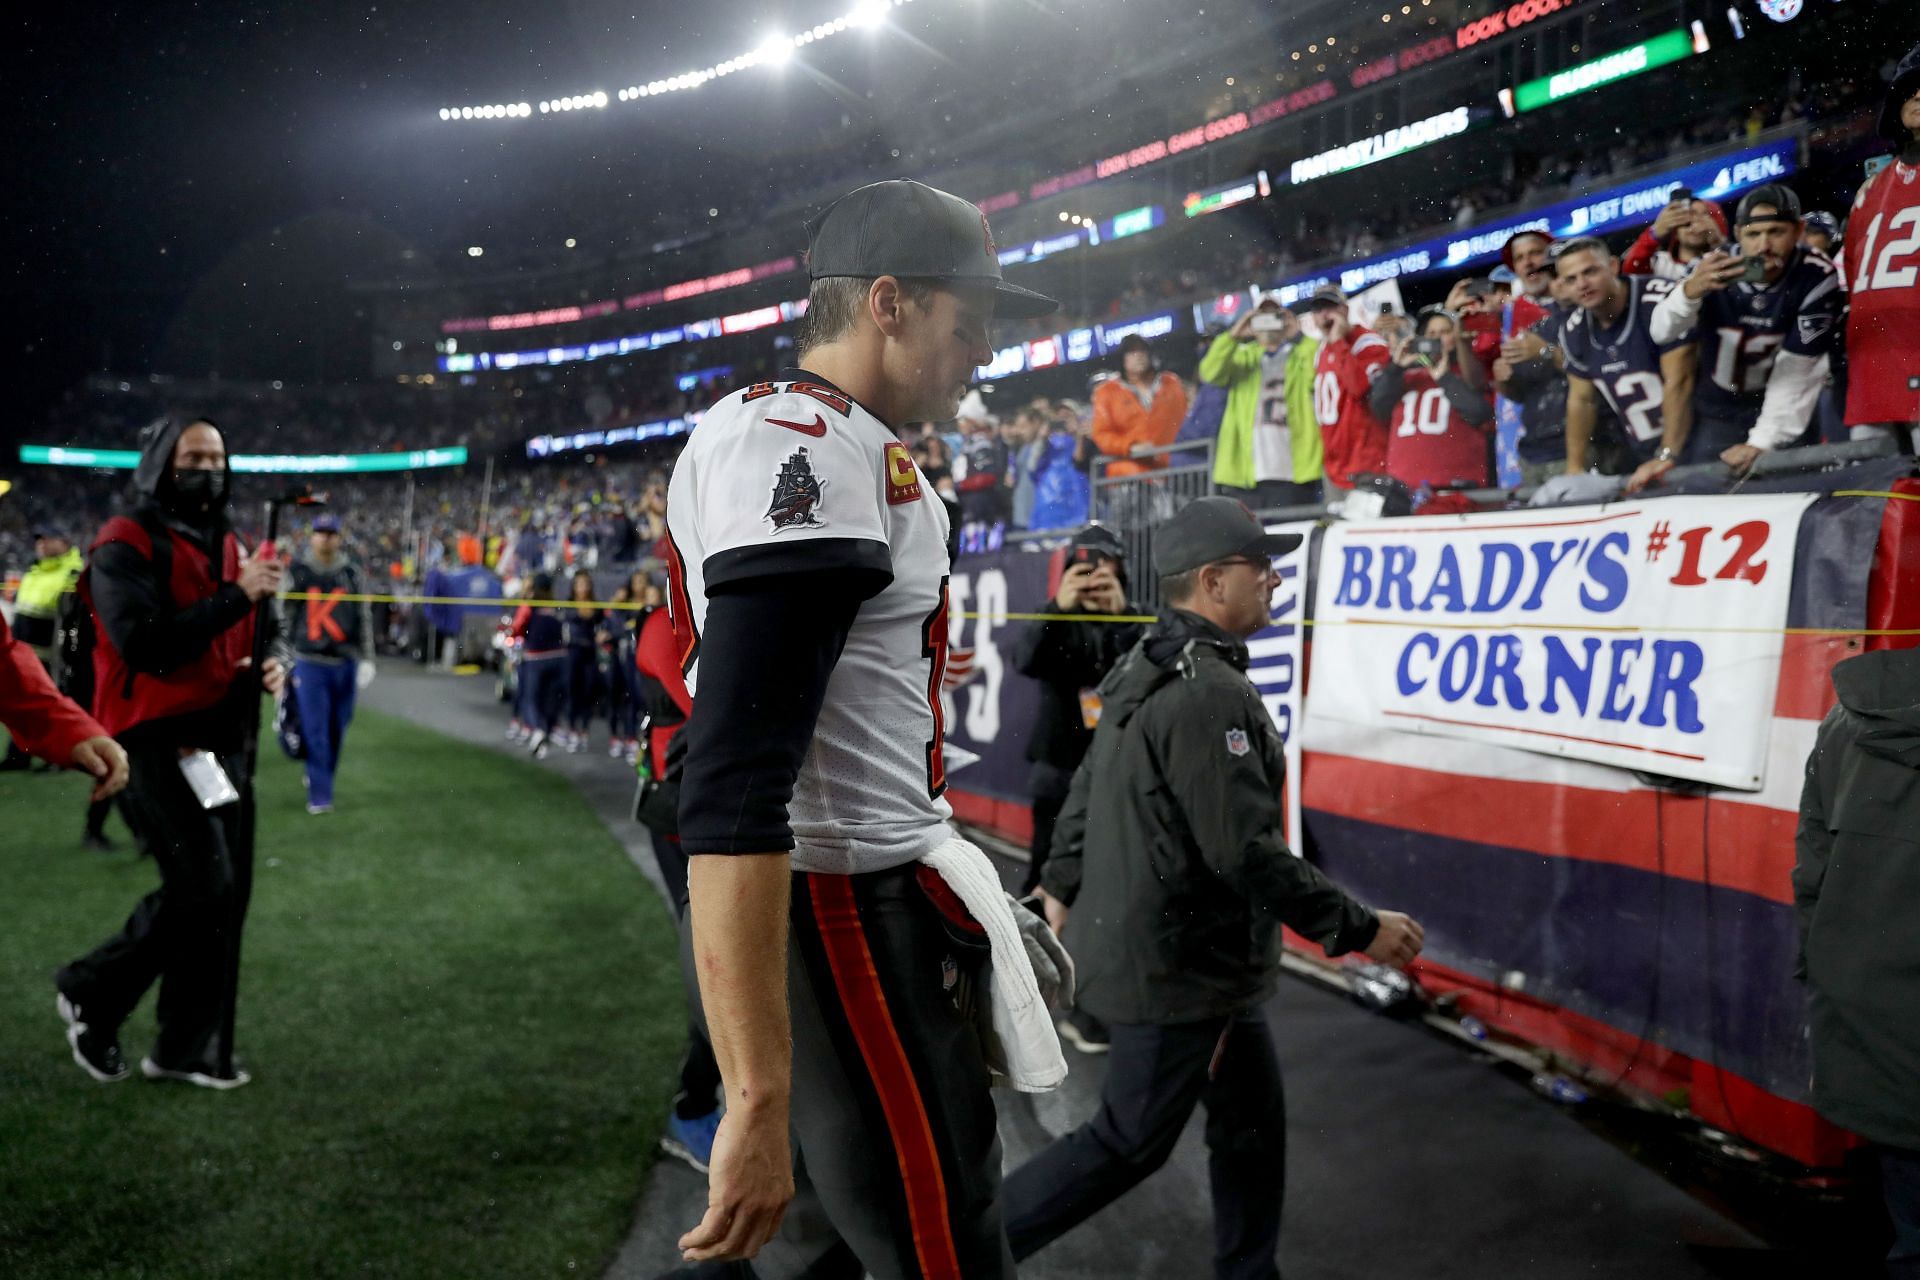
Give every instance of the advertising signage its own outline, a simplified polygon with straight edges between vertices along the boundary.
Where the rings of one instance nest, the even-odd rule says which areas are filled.
[[[1785,138],[1681,167],[1641,181],[1593,192],[1528,213],[1494,221],[1469,233],[1425,240],[1331,271],[1288,278],[1272,288],[1288,306],[1331,282],[1350,294],[1387,280],[1441,271],[1454,271],[1496,260],[1502,247],[1511,236],[1522,230],[1540,230],[1559,238],[1581,235],[1601,235],[1650,223],[1677,187],[1690,187],[1699,198],[1721,200],[1760,184],[1784,179],[1796,171],[1797,140]],[[1216,319],[1217,304],[1209,303],[1204,319],[1197,310],[1196,323]]]
[[[1512,90],[1509,114],[1531,111],[1684,59],[1707,49],[1703,27],[1696,33],[1685,30],[1675,30],[1557,73],[1520,84]]]
[[[1296,185],[1377,163],[1465,132],[1471,125],[1471,110],[1463,106],[1293,162],[1288,179]]]
[[[1259,170],[1253,175],[1203,191],[1190,193],[1184,198],[1183,207],[1186,218],[1193,218],[1241,204],[1254,199],[1265,198],[1271,194],[1271,186],[1266,170]]]

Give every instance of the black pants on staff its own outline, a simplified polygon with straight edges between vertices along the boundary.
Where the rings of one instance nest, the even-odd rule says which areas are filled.
[[[151,1056],[162,1068],[216,1072],[223,1058],[221,1039],[224,1011],[237,989],[236,944],[250,900],[255,845],[242,758],[237,753],[219,758],[243,799],[210,811],[203,809],[181,771],[178,751],[171,747],[137,747],[129,751],[131,776],[123,796],[161,873],[161,886],[142,899],[116,935],[58,972],[55,984],[77,1006],[98,1033],[119,1027],[156,980],[160,983],[158,1039]]]
[[[1255,1011],[1176,1025],[1112,1025],[1107,1076],[1098,1113],[1080,1128],[1054,1142],[1007,1178],[1003,1197],[1010,1210],[1007,1228],[1015,1257],[1024,1260],[1125,1193],[1165,1164],[1196,1104],[1204,1104],[1214,1222],[1214,1275],[1220,1280],[1278,1280],[1277,1251],[1284,1188],[1285,1112],[1280,1070],[1264,1015]]]

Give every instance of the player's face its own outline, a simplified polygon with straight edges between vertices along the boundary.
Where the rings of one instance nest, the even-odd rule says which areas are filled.
[[[1604,257],[1590,250],[1584,250],[1562,256],[1557,264],[1558,275],[1573,302],[1583,308],[1596,309],[1607,298],[1617,277],[1614,260],[1610,257]]]
[[[1739,229],[1739,242],[1744,256],[1762,258],[1766,263],[1768,284],[1777,280],[1784,270],[1787,259],[1801,238],[1802,225],[1798,220],[1751,223]]]
[[[992,287],[967,285],[937,290],[923,305],[905,302],[906,319],[899,334],[889,345],[889,380],[909,391],[910,407],[903,420],[935,422],[953,420],[977,370],[993,360],[988,331],[993,307]]]

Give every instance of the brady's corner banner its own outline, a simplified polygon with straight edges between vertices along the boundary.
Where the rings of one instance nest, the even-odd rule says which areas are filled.
[[[1760,789],[1779,670],[1799,524],[1813,494],[1676,497],[1592,507],[1349,523],[1324,535],[1315,613],[1315,667],[1308,721],[1339,720],[1401,731],[1476,740],[1746,790]]]
[[[1302,699],[1308,566],[1316,523],[1309,521],[1268,524],[1269,533],[1294,533],[1302,536],[1301,545],[1273,562],[1282,582],[1273,594],[1269,626],[1248,639],[1248,678],[1254,683],[1283,743],[1286,766],[1285,799],[1287,845],[1297,854],[1303,849],[1300,808]]]

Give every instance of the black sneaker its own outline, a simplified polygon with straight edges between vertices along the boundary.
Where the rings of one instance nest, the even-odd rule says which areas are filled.
[[[1095,1055],[1107,1053],[1110,1048],[1110,1038],[1106,1026],[1097,1019],[1081,1010],[1075,1009],[1058,1025],[1061,1037],[1084,1054]]]
[[[82,838],[81,844],[85,848],[104,853],[113,853],[116,848],[114,842],[103,833],[93,832],[86,832]]]
[[[251,1074],[236,1065],[231,1075],[220,1075],[216,1068],[206,1064],[176,1068],[163,1067],[150,1056],[146,1056],[141,1063],[142,1074],[147,1080],[179,1082],[218,1091],[228,1091],[250,1084]]]
[[[97,1082],[110,1083],[126,1079],[131,1073],[115,1037],[112,1033],[95,1033],[83,1018],[81,1009],[63,993],[57,993],[56,1009],[67,1025],[66,1036],[75,1062]]]

